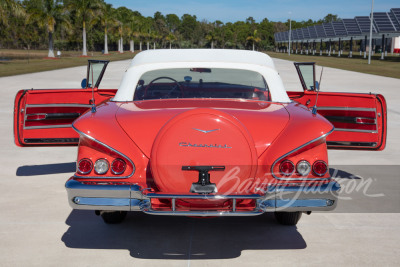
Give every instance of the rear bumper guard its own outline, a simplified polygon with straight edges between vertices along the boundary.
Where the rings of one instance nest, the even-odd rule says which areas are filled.
[[[244,195],[207,195],[203,194],[195,195],[187,195],[165,194],[147,192],[137,185],[125,184],[118,185],[103,183],[94,183],[86,184],[73,179],[67,181],[65,186],[67,190],[69,203],[73,209],[98,210],[141,211],[148,214],[157,215],[200,216],[250,216],[259,215],[265,212],[282,211],[327,211],[332,210],[337,206],[338,193],[340,189],[339,184],[334,181],[320,185],[314,186],[270,186],[267,191],[262,194]],[[177,210],[176,205],[176,201],[181,199],[232,199],[231,210],[218,211],[196,210],[185,211]],[[241,211],[236,209],[236,201],[245,199],[253,199],[257,201],[254,210],[248,211]],[[152,208],[151,201],[152,198],[159,199],[171,199],[171,210],[157,210]]]

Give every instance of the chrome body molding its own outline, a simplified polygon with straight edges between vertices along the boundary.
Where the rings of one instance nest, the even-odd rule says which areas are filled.
[[[135,165],[131,159],[122,153],[113,148],[94,138],[89,135],[82,132],[76,128],[72,124],[72,128],[81,135],[109,149],[119,155],[123,158],[131,163],[133,167],[133,169],[132,173],[126,176],[115,176],[117,177],[104,176],[98,177],[100,176],[80,176],[76,174],[75,173],[74,177],[79,178],[93,178],[100,179],[98,178],[104,179],[102,178],[111,179],[125,179],[131,177],[135,172]]]
[[[318,107],[318,110],[342,110],[359,111],[372,111],[376,112],[376,109],[374,108],[361,108],[345,107]]]
[[[327,144],[329,146],[335,146],[352,147],[376,147],[377,145],[377,143],[375,142],[359,142],[341,141],[328,141]]]
[[[28,104],[27,103],[26,108],[33,107],[84,107],[89,108],[92,106],[88,104],[69,104],[63,103],[65,104],[59,103],[61,104]]]
[[[23,128],[24,130],[35,129],[44,129],[61,128],[69,128],[73,125],[71,124],[61,124],[59,125],[53,125],[37,126],[25,126],[24,124]]]
[[[376,133],[379,131],[375,130],[371,130],[357,129],[353,129],[339,128],[335,128],[335,131],[340,131],[353,132],[368,133]]]
[[[73,209],[98,210],[140,211],[147,214],[156,215],[195,216],[251,216],[263,214],[264,212],[285,211],[327,211],[332,210],[336,207],[340,185],[334,181],[318,185],[310,185],[304,183],[297,185],[270,185],[262,194],[242,195],[216,195],[182,194],[148,193],[139,186],[134,184],[117,184],[98,182],[83,183],[73,178],[67,181],[65,186],[68,194],[68,202]],[[182,199],[202,199],[206,200],[221,199],[232,201],[230,210],[219,211],[217,210],[179,210],[176,206],[176,201]],[[168,210],[158,210],[153,208],[151,202],[152,198],[157,199],[171,199],[171,208]],[[245,211],[237,210],[237,201],[244,199],[254,199],[256,203],[253,210]]]
[[[275,165],[280,161],[291,154],[311,144],[319,140],[324,138],[330,134],[335,130],[334,126],[330,131],[324,134],[319,137],[312,140],[294,149],[283,155],[276,160],[274,162],[271,167],[271,173],[275,179],[280,180],[288,181],[292,180],[307,181],[322,181],[331,179],[330,177],[328,178],[289,178],[279,177],[275,175],[273,170],[274,170]]]
[[[26,104],[24,111],[24,123],[23,128],[24,130],[37,129],[42,129],[63,128],[69,128],[73,125],[71,124],[56,124],[52,125],[32,126],[25,126],[27,120],[27,116],[32,115],[50,115],[52,114],[40,113],[27,114],[28,107],[29,108],[50,107],[77,107],[90,108],[91,106],[92,105],[82,104]]]

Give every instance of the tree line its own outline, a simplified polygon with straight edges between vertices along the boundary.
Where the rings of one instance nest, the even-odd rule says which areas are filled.
[[[21,49],[49,49],[48,57],[54,57],[54,50],[81,50],[83,55],[87,55],[87,51],[103,51],[106,55],[109,50],[117,50],[121,52],[125,50],[158,48],[221,48],[249,49],[266,51],[274,49],[274,33],[289,30],[289,21],[277,22],[271,21],[266,18],[257,23],[252,16],[243,21],[230,22],[199,20],[195,15],[185,14],[180,17],[175,14],[163,14],[157,11],[153,17],[146,17],[139,12],[123,7],[116,8],[102,0],[0,0],[0,48]],[[328,14],[324,19],[317,21],[292,21],[292,29],[304,27],[338,19],[336,15]]]

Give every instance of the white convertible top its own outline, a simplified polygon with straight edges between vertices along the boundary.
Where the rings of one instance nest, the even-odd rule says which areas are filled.
[[[276,71],[274,63],[270,57],[264,53],[245,50],[217,49],[162,49],[160,50],[148,50],[140,53],[135,56],[130,66],[124,75],[118,90],[112,101],[132,101],[137,84],[141,76],[148,71],[163,69],[180,68],[214,68],[241,69],[253,71],[260,73],[265,79],[268,85],[271,95],[272,101],[286,103],[290,101],[278,72]]]
[[[149,50],[139,53],[132,61],[131,66],[137,66],[145,64],[170,63],[181,62],[206,62],[237,63],[254,64],[268,67],[276,69],[274,63],[270,57],[267,54],[253,51],[243,50],[221,49],[163,49],[159,50]]]

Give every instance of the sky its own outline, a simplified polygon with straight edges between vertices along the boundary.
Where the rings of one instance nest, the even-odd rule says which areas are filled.
[[[297,21],[312,19],[315,20],[321,19],[329,13],[336,14],[341,18],[352,18],[356,16],[368,16],[371,10],[371,0],[301,0],[104,0],[108,3],[112,4],[115,8],[123,6],[135,11],[139,11],[144,16],[153,16],[155,12],[160,11],[163,15],[174,13],[180,17],[184,14],[196,15],[198,21],[205,19],[210,22],[220,20],[225,23],[228,22],[244,21],[251,16],[259,23],[266,18],[272,21],[286,21],[290,18]],[[400,8],[400,0],[374,0],[374,12],[389,12],[391,8]]]

